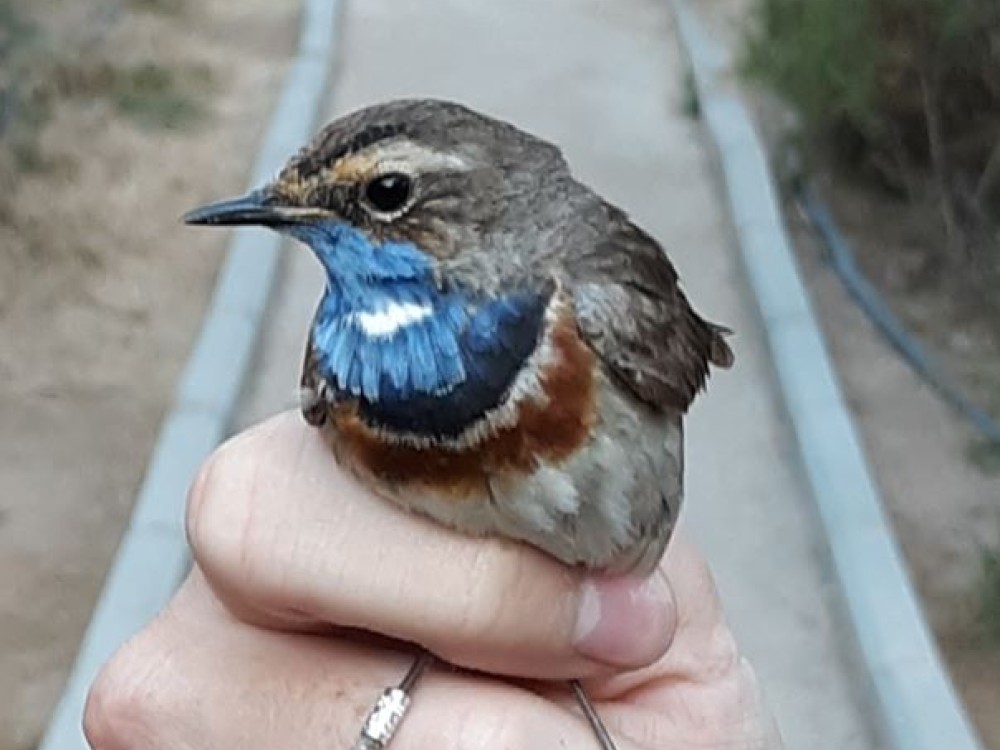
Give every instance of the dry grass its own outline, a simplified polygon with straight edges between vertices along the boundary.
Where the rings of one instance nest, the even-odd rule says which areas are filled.
[[[177,218],[191,206],[242,188],[295,38],[297,3],[266,0],[0,0],[0,342],[0,477],[0,675],[0,749],[33,749],[62,683],[126,520],[159,422],[199,322],[226,241],[225,234],[184,232]]]
[[[204,66],[182,64],[168,67],[153,59],[121,62],[105,41],[131,12],[183,13],[185,0],[131,0],[127,6],[105,0],[87,0],[76,3],[77,11],[68,18],[53,10],[51,1],[30,3],[26,0],[0,0],[0,186],[6,195],[11,193],[18,174],[43,170],[54,166],[39,144],[40,135],[56,106],[68,100],[81,100],[93,105],[112,107],[141,126],[152,129],[184,129],[206,121],[212,91],[211,76]]]
[[[0,169],[0,237],[8,250],[0,259],[0,313],[16,296],[39,291],[61,277],[68,281],[80,273],[100,271],[103,249],[91,247],[78,233],[66,242],[50,240],[43,228],[49,209],[26,197],[36,190],[34,176],[60,183],[72,182],[85,172],[86,149],[65,148],[61,140],[72,137],[74,127],[80,139],[88,139],[101,122],[118,122],[152,134],[187,132],[212,122],[212,98],[217,89],[210,67],[193,55],[191,60],[156,53],[154,44],[144,50],[126,40],[128,27],[168,26],[183,23],[184,3],[161,0],[135,0],[125,5],[109,0],[81,0],[68,10],[55,0],[0,0]]]
[[[203,96],[210,83],[210,76],[205,69],[180,72],[148,62],[126,69],[113,71],[112,82],[108,93],[121,113],[143,127],[174,129],[190,127],[204,120],[207,110]]]

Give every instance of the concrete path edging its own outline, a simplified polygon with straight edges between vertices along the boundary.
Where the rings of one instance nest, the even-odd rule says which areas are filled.
[[[228,434],[243,384],[250,367],[278,265],[281,240],[276,234],[242,230],[235,232],[198,337],[183,374],[172,407],[164,418],[132,516],[99,598],[64,691],[38,750],[84,750],[89,747],[82,733],[81,720],[89,687],[101,667],[120,646],[152,619],[167,602],[188,569],[189,557],[183,521],[183,503],[189,486],[203,460]],[[271,178],[286,160],[311,136],[320,116],[334,62],[339,3],[335,0],[303,0],[298,47],[257,157],[249,184],[257,185]]]
[[[875,716],[892,750],[980,750],[980,744],[946,672],[912,586],[835,375],[788,240],[764,150],[736,89],[724,79],[732,67],[722,46],[707,34],[688,0],[671,0],[682,44],[691,66],[705,127],[716,152],[743,260],[766,330],[778,380],[832,558],[833,566],[874,699]]]

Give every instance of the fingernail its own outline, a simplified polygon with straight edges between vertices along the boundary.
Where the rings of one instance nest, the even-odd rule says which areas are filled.
[[[674,621],[673,597],[668,585],[661,575],[655,574],[646,579],[627,577],[589,579],[583,585],[579,602],[573,644],[578,653],[589,658],[618,666],[638,667],[652,662],[666,650],[673,635]]]

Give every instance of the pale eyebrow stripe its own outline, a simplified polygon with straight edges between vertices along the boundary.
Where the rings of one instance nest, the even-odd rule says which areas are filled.
[[[437,151],[403,138],[380,144],[375,144],[356,155],[369,158],[380,171],[391,169],[416,173],[446,169],[456,171],[467,171],[470,167],[467,161],[457,154]]]

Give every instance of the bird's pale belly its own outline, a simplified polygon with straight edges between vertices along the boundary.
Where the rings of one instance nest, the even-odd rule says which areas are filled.
[[[506,537],[526,542],[568,564],[617,571],[649,572],[660,559],[678,515],[682,492],[682,433],[680,416],[642,409],[606,380],[598,368],[574,368],[573,373],[591,372],[593,383],[565,391],[562,401],[543,410],[562,424],[548,424],[548,443],[541,440],[546,433],[505,435],[491,452],[488,439],[479,449],[459,451],[386,445],[361,438],[363,428],[344,419],[331,419],[325,428],[339,459],[381,495],[406,508],[428,516],[463,533]],[[588,419],[579,419],[581,405],[569,402],[589,395],[592,402],[587,405]]]

